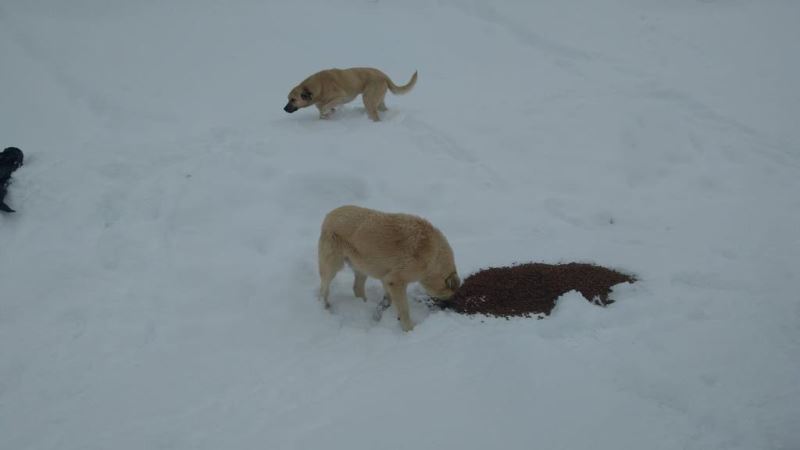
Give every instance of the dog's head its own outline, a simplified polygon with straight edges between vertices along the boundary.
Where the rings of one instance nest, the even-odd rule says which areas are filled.
[[[433,241],[437,242],[437,251],[428,268],[426,275],[420,280],[420,284],[424,287],[428,294],[437,299],[446,300],[452,297],[461,285],[461,281],[458,275],[452,250],[444,235],[440,231],[435,230],[438,237]]]
[[[22,152],[19,148],[13,147],[9,147],[0,152],[0,164],[11,168],[12,171],[23,165],[23,159],[24,157]]]
[[[454,271],[445,276],[436,276],[428,277],[420,282],[430,296],[439,300],[446,300],[452,297],[461,285],[461,281],[456,271]]]
[[[299,85],[291,90],[288,96],[288,102],[284,108],[287,113],[292,113],[301,108],[313,105],[315,96],[311,86],[309,86],[304,83],[304,84]]]

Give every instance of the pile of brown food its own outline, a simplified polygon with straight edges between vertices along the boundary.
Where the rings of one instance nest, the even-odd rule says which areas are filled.
[[[556,264],[528,263],[505,267],[484,269],[467,277],[452,299],[437,302],[440,307],[465,314],[481,314],[500,317],[549,315],[561,295],[572,290],[580,292],[588,301],[600,305],[614,303],[609,297],[612,286],[625,282],[632,283],[636,281],[635,277],[596,265],[581,263]]]

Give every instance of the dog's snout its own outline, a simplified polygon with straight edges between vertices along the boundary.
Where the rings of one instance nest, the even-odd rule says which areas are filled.
[[[291,113],[295,112],[298,108],[290,101],[291,102],[288,102],[284,108],[283,108],[285,112],[290,113]]]

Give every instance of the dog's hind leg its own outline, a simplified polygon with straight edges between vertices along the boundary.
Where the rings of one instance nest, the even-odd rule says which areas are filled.
[[[326,309],[330,309],[330,304],[328,299],[330,285],[336,274],[344,267],[344,258],[341,251],[338,247],[332,234],[328,235],[322,234],[319,239],[318,252],[318,257],[320,280],[320,297]]]
[[[366,303],[367,299],[365,292],[365,285],[367,276],[355,269],[353,269],[355,276],[353,287],[353,290],[355,297],[360,298]]]
[[[365,100],[365,104],[368,116],[371,120],[376,121],[374,122],[380,121],[380,119],[377,108],[373,105],[367,105],[367,104]]]
[[[320,260],[320,297],[326,309],[330,309],[329,294],[330,285],[335,276],[342,267],[343,262],[340,259],[338,265],[336,260],[328,260],[324,261]]]
[[[383,102],[387,89],[387,85],[384,83],[374,83],[368,86],[367,86],[362,95],[362,99],[369,117],[374,121],[379,121],[380,119],[378,112],[380,110],[380,106]]]
[[[388,109],[386,106],[384,101],[380,101],[382,102],[378,105],[377,109],[382,112],[387,111]]]

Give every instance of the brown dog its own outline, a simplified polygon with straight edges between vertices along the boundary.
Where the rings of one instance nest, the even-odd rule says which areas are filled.
[[[330,307],[328,300],[330,282],[347,262],[356,274],[353,289],[355,296],[366,300],[365,283],[368,276],[379,279],[396,311],[404,331],[410,331],[413,327],[409,314],[406,292],[407,285],[418,280],[431,296],[444,299],[450,298],[460,285],[452,250],[446,238],[438,229],[422,218],[407,214],[385,213],[355,206],[342,206],[328,213],[323,222],[318,246],[319,269],[321,281],[320,296],[326,308]]]
[[[288,102],[284,108],[285,112],[292,113],[302,108],[314,105],[318,108],[321,118],[327,118],[337,106],[353,101],[360,93],[370,119],[380,121],[378,111],[386,111],[384,100],[387,89],[397,95],[409,92],[415,85],[417,78],[417,72],[414,73],[410,81],[405,86],[396,86],[389,77],[379,70],[372,68],[351,68],[349,69],[329,69],[313,74],[291,90],[288,96]]]

